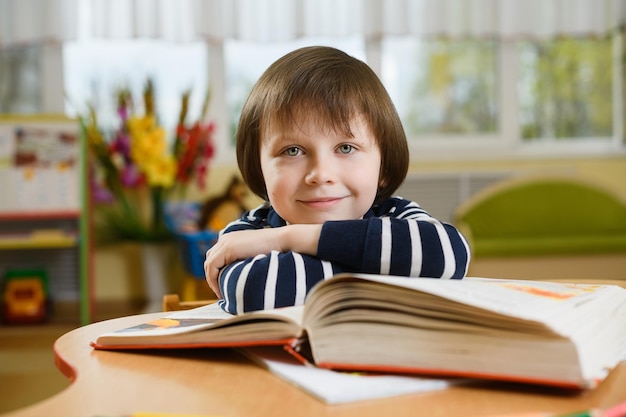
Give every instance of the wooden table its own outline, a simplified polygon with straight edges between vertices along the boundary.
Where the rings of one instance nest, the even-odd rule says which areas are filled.
[[[74,382],[64,391],[40,403],[5,415],[5,417],[50,416],[76,417],[111,416],[129,416],[136,412],[145,411],[216,416],[270,416],[274,417],[341,416],[379,417],[386,416],[496,416],[539,411],[563,413],[595,408],[607,408],[626,400],[626,362],[622,362],[596,390],[575,394],[568,394],[550,389],[498,383],[477,383],[470,386],[460,386],[438,391],[400,396],[393,398],[329,406],[254,364],[236,352],[229,350],[197,350],[161,351],[152,353],[96,351],[88,344],[102,333],[146,322],[164,313],[153,313],[110,320],[81,327],[60,337],[54,347],[58,368]]]

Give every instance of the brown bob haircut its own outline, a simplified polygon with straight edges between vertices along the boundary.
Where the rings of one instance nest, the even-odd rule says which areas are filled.
[[[289,53],[276,61],[264,72],[255,85],[243,107],[236,136],[236,151],[239,168],[244,180],[256,195],[267,200],[267,192],[260,161],[260,150],[264,134],[270,124],[291,130],[303,118],[314,117],[316,122],[348,137],[353,137],[350,126],[355,117],[363,117],[376,140],[381,153],[381,167],[379,188],[375,203],[390,198],[406,177],[409,161],[409,152],[405,133],[395,107],[381,82],[374,72],[363,62],[331,47],[314,46],[301,48]]]

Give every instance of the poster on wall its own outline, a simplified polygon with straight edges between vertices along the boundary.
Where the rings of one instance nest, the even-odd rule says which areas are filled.
[[[2,194],[0,201],[0,213],[17,213],[51,211],[77,211],[80,207],[80,167],[79,162],[80,148],[77,122],[63,118],[49,118],[26,117],[22,118],[0,118],[0,187]]]

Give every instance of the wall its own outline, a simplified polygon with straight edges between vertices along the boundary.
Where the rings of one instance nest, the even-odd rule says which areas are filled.
[[[424,161],[411,165],[410,173],[444,174],[462,172],[476,172],[503,171],[530,174],[546,172],[566,172],[605,184],[626,200],[626,156],[603,158],[500,160],[444,162],[436,161]],[[141,268],[138,259],[138,248],[128,243],[96,247],[94,255],[95,265],[95,296],[98,301],[137,299],[144,297],[141,281]],[[221,192],[225,184],[237,170],[235,166],[214,166],[210,173],[207,191],[193,190],[194,195],[201,199],[208,195]],[[185,281],[185,274],[178,259],[173,257],[171,270],[174,289]],[[201,296],[210,295],[203,283],[199,282]],[[260,201],[251,196],[248,202],[251,207]],[[428,201],[419,201],[422,205],[427,206]]]

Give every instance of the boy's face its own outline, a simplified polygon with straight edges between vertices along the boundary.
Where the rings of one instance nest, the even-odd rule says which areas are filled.
[[[379,185],[379,176],[381,165],[381,154],[376,141],[366,123],[360,118],[354,118],[351,124],[352,137],[345,137],[340,133],[320,127],[313,119],[301,120],[290,131],[281,130],[271,126],[265,130],[261,143],[260,152],[261,166],[270,202],[279,215],[289,223],[321,223],[331,220],[345,220],[361,218],[373,204]]]

